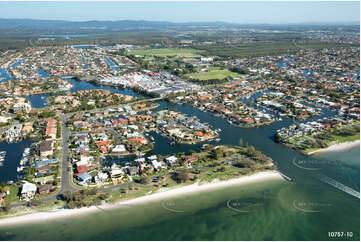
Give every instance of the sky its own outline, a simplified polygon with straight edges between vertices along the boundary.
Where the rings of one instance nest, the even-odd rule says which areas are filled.
[[[360,22],[360,2],[357,1],[351,2],[246,2],[135,2],[64,2],[0,2],[0,18],[24,18],[54,20],[69,20],[76,21],[99,20],[139,20],[160,21],[183,22],[218,21],[236,23],[248,23],[255,24],[259,23],[280,24],[305,23],[335,23]]]

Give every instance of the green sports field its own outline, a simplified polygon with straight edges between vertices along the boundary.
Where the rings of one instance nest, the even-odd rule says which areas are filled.
[[[241,77],[243,75],[238,73],[232,72],[227,69],[214,68],[210,68],[209,67],[208,72],[199,72],[186,74],[185,76],[192,79],[204,80],[219,79],[221,80],[227,77],[228,76],[233,78],[237,77]]]

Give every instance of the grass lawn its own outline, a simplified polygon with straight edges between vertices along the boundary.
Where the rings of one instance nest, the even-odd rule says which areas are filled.
[[[51,174],[50,176],[47,176],[38,178],[34,178],[33,181],[37,183],[39,182],[42,183],[46,183],[46,182],[54,180],[54,178]]]
[[[228,76],[233,77],[231,78],[240,77],[244,75],[238,73],[232,72],[227,69],[214,68],[210,68],[209,67],[208,72],[204,72],[190,73],[185,75],[186,77],[194,79],[202,80],[219,79],[221,80],[227,77]]]
[[[360,138],[360,133],[356,133],[356,134],[350,136],[346,136],[332,135],[332,141],[331,139],[330,144],[331,142],[338,143],[349,142],[357,140],[361,139]],[[328,140],[325,142],[329,143]]]
[[[200,54],[205,51],[203,51],[192,49],[185,49],[167,48],[162,48],[158,49],[152,49],[140,50],[136,50],[130,51],[130,54],[138,55],[143,56],[153,56],[164,57],[168,56],[185,57],[198,57],[202,56]]]
[[[18,196],[19,188],[15,185],[11,185],[13,186],[9,186],[10,190],[10,194],[6,197],[5,201],[8,203],[20,202],[18,201],[20,201]]]
[[[348,136],[346,136],[332,135],[332,137],[331,139],[323,140],[329,145],[327,146],[331,146],[337,144],[346,142],[350,142],[355,141],[360,139],[360,133],[356,133],[356,134]],[[303,150],[308,153],[314,151],[321,149],[323,148],[311,148]]]

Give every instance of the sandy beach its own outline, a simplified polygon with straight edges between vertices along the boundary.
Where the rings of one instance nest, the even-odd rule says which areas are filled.
[[[326,148],[320,149],[310,152],[306,153],[309,155],[310,155],[321,152],[325,152],[340,151],[344,151],[352,148],[358,146],[360,146],[360,140],[355,140],[357,141],[346,142],[335,144],[330,146]]]
[[[55,211],[43,212],[37,212],[30,214],[0,219],[0,226],[8,226],[27,223],[38,222],[43,222],[55,219],[82,215],[94,212],[116,208],[129,205],[134,205],[168,198],[200,192],[213,190],[235,185],[238,185],[275,179],[283,179],[281,175],[276,171],[268,171],[266,172],[261,172],[248,176],[232,179],[225,181],[216,181],[200,185],[196,183],[195,184],[183,186],[175,188],[161,189],[157,192],[152,194],[124,201],[122,201],[112,204],[106,204],[99,206],[95,206],[76,209],[64,209]]]

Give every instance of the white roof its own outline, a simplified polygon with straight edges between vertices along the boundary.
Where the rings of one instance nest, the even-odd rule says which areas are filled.
[[[119,175],[120,174],[124,174],[123,170],[120,168],[116,168],[118,169],[112,169],[111,172],[111,176]]]
[[[177,157],[173,156],[171,156],[165,159],[170,162],[175,162],[177,159]]]
[[[143,157],[135,159],[135,162],[145,162],[145,158]]]
[[[22,187],[22,192],[20,193],[27,193],[36,192],[37,188],[36,185],[28,182],[25,182]]]
[[[125,146],[123,145],[118,145],[111,151],[114,152],[125,152],[126,150]]]
[[[155,155],[151,155],[153,156],[149,156],[148,159],[152,160],[157,159],[157,156]]]

